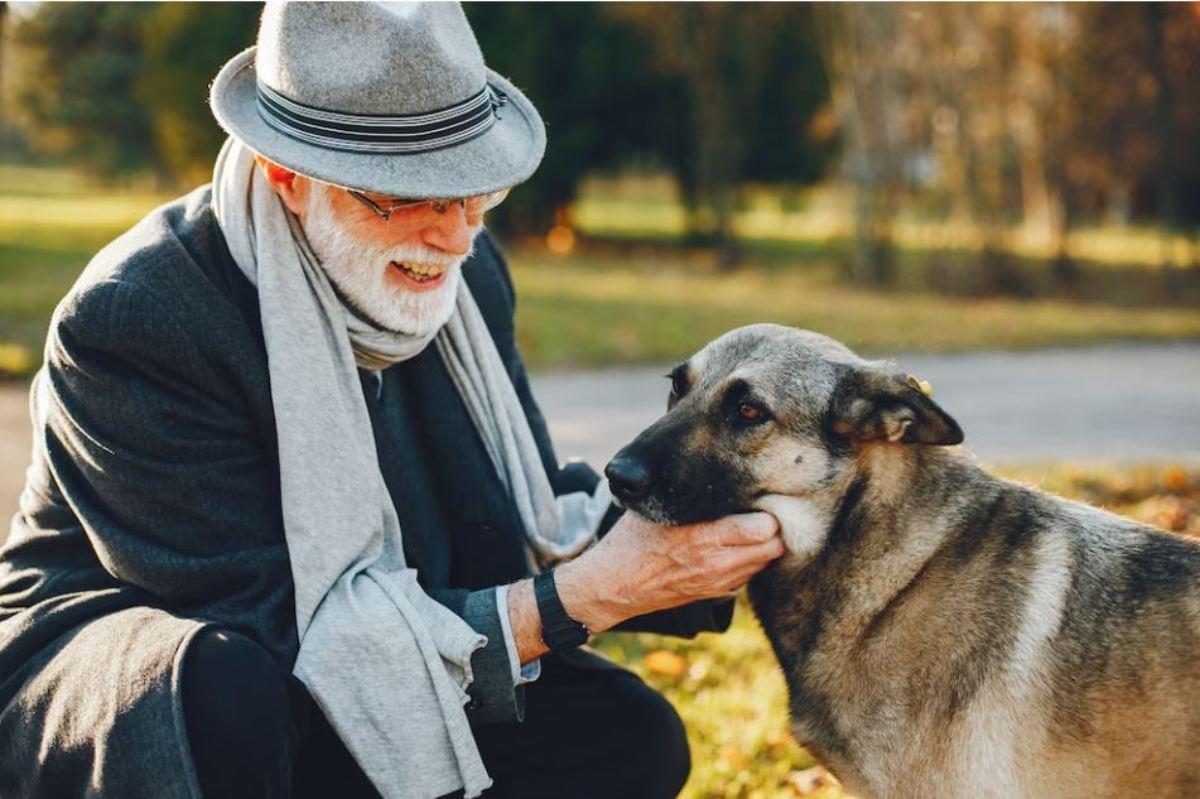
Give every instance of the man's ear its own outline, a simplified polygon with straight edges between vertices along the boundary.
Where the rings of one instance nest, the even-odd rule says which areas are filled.
[[[279,165],[260,155],[255,154],[256,164],[262,171],[271,187],[280,196],[288,210],[302,219],[307,199],[307,191],[311,188],[305,178],[286,168]]]
[[[882,441],[939,445],[954,445],[962,443],[964,436],[959,424],[930,398],[928,384],[918,380],[874,371],[856,369],[849,372],[839,381],[830,408],[830,426],[835,433],[861,441]]]

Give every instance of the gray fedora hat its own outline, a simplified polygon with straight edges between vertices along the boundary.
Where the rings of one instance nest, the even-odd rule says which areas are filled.
[[[397,197],[442,198],[479,195],[509,187],[529,178],[539,164],[545,148],[545,128],[534,106],[510,83],[486,66],[473,33],[458,2],[266,2],[256,44],[225,63],[211,86],[210,103],[219,125],[254,151],[291,170],[328,183]]]

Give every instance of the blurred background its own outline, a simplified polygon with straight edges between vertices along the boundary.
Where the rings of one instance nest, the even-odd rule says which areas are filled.
[[[841,339],[864,354],[892,356],[936,385],[940,401],[962,421],[973,453],[1010,475],[1190,535],[1200,527],[1200,4],[540,4],[467,4],[467,11],[488,63],[527,92],[546,120],[550,145],[540,170],[489,217],[489,224],[504,240],[518,290],[518,338],[563,455],[585,455],[597,465],[663,409],[663,368],[731,327],[764,320],[811,328]],[[224,60],[254,41],[260,6],[250,3],[9,3],[0,7],[0,510],[14,510],[30,448],[25,381],[38,368],[49,314],[94,252],[154,207],[208,180],[222,137],[205,104],[208,84]],[[834,780],[785,734],[783,688],[752,618],[742,612],[731,634],[684,643],[646,636],[606,638],[603,647],[668,693],[688,722],[696,754],[687,797],[842,796]]]

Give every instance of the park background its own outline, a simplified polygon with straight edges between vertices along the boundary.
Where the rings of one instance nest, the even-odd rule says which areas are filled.
[[[585,373],[602,381],[633,365],[667,365],[732,326],[771,320],[826,332],[868,355],[1077,349],[1131,342],[1177,347],[1167,369],[1200,369],[1200,3],[924,5],[468,4],[467,12],[489,65],[521,87],[545,117],[550,145],[540,171],[491,214],[488,225],[503,238],[518,289],[517,338],[534,375]],[[206,107],[207,85],[225,59],[253,42],[260,6],[248,3],[0,3],[0,394],[0,513],[13,510],[29,448],[24,385],[39,365],[49,314],[95,251],[158,204],[208,180],[222,135]],[[731,633],[684,642],[650,636],[607,636],[600,646],[662,689],[682,712],[692,739],[695,764],[686,797],[843,796],[835,781],[787,737],[783,687],[755,621],[743,607]],[[999,464],[1008,475],[1189,535],[1200,534],[1200,476],[1194,447],[1138,463],[1126,457]],[[1135,397],[1122,423],[1133,429],[1146,421]]]

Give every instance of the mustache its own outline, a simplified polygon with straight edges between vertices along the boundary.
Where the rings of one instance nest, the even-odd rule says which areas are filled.
[[[343,225],[335,223],[326,228],[326,246],[333,254],[356,261],[384,264],[392,261],[401,262],[413,262],[428,265],[436,265],[449,269],[466,260],[474,250],[473,242],[471,251],[464,255],[451,255],[435,248],[409,244],[382,244],[362,239]]]
[[[448,270],[465,261],[470,254],[459,256],[449,256],[443,252],[424,247],[402,246],[391,246],[389,247],[381,247],[374,255],[381,259],[385,258],[389,261],[394,261],[398,263],[417,263],[432,266],[441,266]]]

